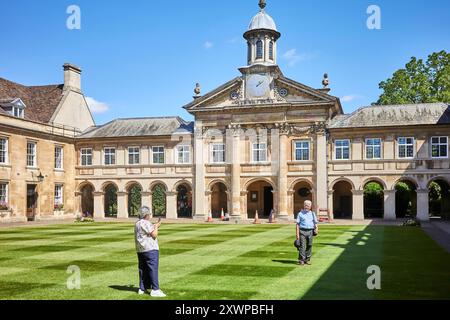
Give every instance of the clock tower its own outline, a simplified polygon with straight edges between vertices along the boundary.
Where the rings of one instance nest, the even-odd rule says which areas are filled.
[[[259,4],[260,10],[251,20],[248,30],[244,33],[244,37],[247,41],[248,48],[247,61],[247,66],[239,69],[243,75],[245,89],[245,98],[251,100],[270,99],[274,97],[274,80],[281,72],[277,64],[277,41],[281,35],[277,30],[276,24],[271,16],[267,14],[265,10],[266,4],[266,0],[260,0]]]

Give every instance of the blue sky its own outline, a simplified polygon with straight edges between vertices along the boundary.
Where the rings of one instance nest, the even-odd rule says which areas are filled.
[[[93,114],[98,125],[116,118],[179,115],[188,120],[192,118],[181,107],[192,100],[193,90],[196,82],[201,83],[203,94],[239,75],[237,68],[246,64],[246,45],[242,37],[251,19],[258,11],[258,0],[172,0],[136,0],[132,1],[116,0],[38,0],[0,0],[0,37],[2,45],[0,52],[0,77],[28,85],[63,83],[62,64],[68,62],[78,65],[83,69],[82,87],[86,96],[104,104],[96,104],[97,112]],[[379,95],[378,83],[389,77],[413,56],[424,58],[434,51],[450,50],[450,1],[446,0],[340,0],[267,0],[267,11],[275,20],[282,36],[278,42],[279,64],[286,76],[307,85],[320,88],[323,72],[329,73],[331,94],[341,97],[345,113],[376,101]],[[377,4],[381,10],[382,30],[369,30],[366,26],[368,5]],[[67,7],[74,4],[81,8],[81,30],[70,30],[66,28]]]

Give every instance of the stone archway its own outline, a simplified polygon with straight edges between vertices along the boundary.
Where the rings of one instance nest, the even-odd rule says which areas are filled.
[[[383,218],[384,214],[384,193],[385,191],[383,185],[378,181],[374,180],[372,181],[368,181],[364,186],[364,219],[379,218]]]
[[[167,204],[166,193],[167,189],[162,183],[158,183],[153,186],[151,190],[152,194],[152,211],[154,216],[159,217],[165,217],[167,212]]]
[[[222,211],[227,214],[228,210],[228,200],[227,189],[226,185],[222,182],[216,182],[211,188],[211,209],[212,217],[215,218],[220,218]]]
[[[334,219],[352,219],[353,215],[353,199],[352,186],[349,182],[344,180],[340,180],[333,185],[333,213]]]
[[[450,219],[450,187],[449,183],[445,180],[441,178],[436,178],[431,181],[428,185],[429,199],[429,211],[430,215],[435,217],[439,217],[443,219]]]
[[[118,190],[117,186],[111,183],[107,184],[104,188],[104,209],[105,217],[117,217],[118,209],[118,201],[117,196]]]
[[[396,218],[415,217],[417,216],[417,184],[412,181],[408,179],[400,179],[395,185],[395,204]]]
[[[259,218],[268,218],[271,212],[274,208],[273,186],[269,182],[262,180],[258,180],[248,185],[247,190],[247,215],[248,219],[253,219],[257,210]]]
[[[138,217],[139,215],[139,210],[142,205],[142,187],[137,183],[133,183],[128,186],[127,191],[127,200],[128,216],[131,217]]]
[[[184,183],[179,185],[176,189],[177,193],[177,212],[178,218],[188,218],[192,217],[192,190],[190,186]]]
[[[80,189],[81,197],[81,210],[82,214],[89,217],[93,217],[94,213],[94,187],[89,183],[85,185]]]

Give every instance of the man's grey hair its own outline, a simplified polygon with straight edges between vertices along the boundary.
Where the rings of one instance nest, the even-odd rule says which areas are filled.
[[[312,206],[312,201],[308,200],[307,200],[303,202],[305,203],[303,204],[307,205]]]
[[[142,206],[139,210],[139,217],[140,219],[144,219],[148,216],[151,216],[151,212],[150,208],[146,206]]]

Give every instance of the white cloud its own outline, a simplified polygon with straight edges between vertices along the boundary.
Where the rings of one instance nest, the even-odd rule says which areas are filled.
[[[287,61],[289,67],[295,66],[298,62],[309,60],[313,58],[314,56],[313,54],[303,53],[298,53],[296,48],[289,50],[282,55],[282,58]]]
[[[352,94],[350,95],[343,96],[340,100],[342,101],[340,102],[349,102],[363,98],[363,96],[355,94]]]
[[[212,42],[208,41],[206,41],[203,46],[204,46],[205,49],[209,49],[213,47],[214,44]]]
[[[93,98],[89,97],[86,97],[86,101],[92,113],[94,113],[98,114],[107,112],[109,110],[109,106],[107,103],[101,102],[98,101]]]

